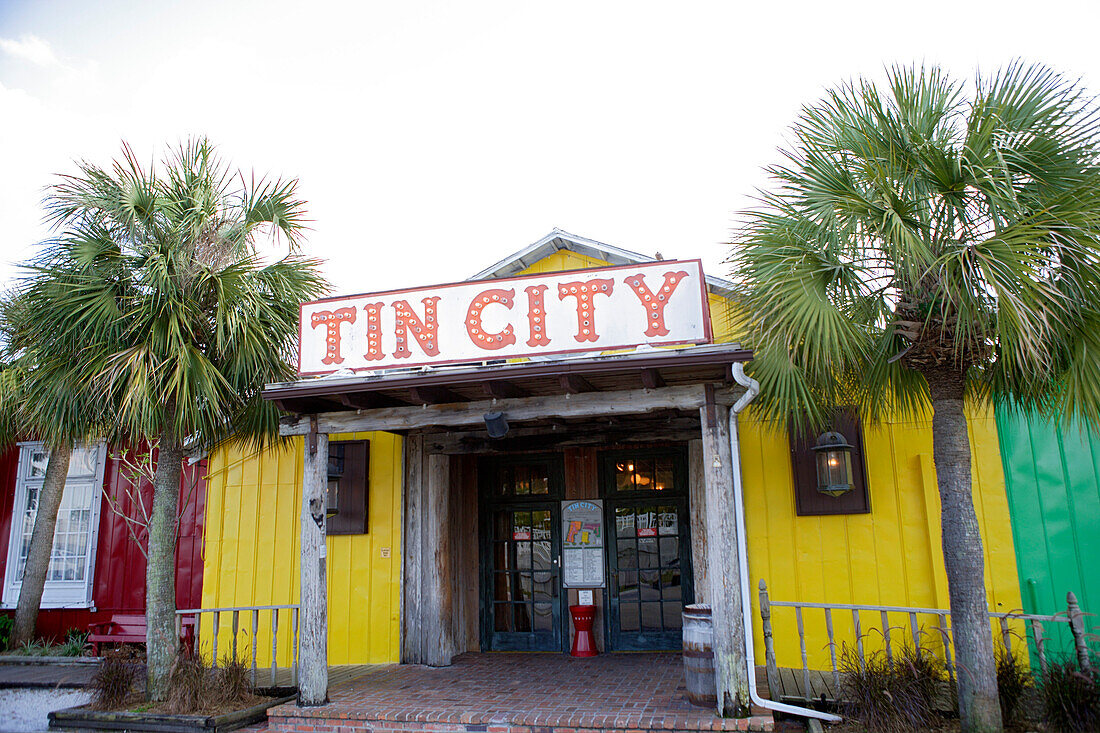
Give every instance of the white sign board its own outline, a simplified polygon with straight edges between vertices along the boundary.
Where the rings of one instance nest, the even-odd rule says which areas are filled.
[[[300,320],[299,375],[321,375],[344,369],[361,370],[480,361],[572,352],[625,349],[644,344],[660,345],[710,342],[711,332],[704,276],[700,260],[672,261],[456,283],[414,289],[330,298],[302,304]]]
[[[572,588],[583,587],[588,588],[604,586],[603,504],[602,500],[562,501],[563,545],[563,586]]]

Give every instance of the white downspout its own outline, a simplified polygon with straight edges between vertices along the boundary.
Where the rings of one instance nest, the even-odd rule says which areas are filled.
[[[836,715],[765,699],[758,694],[756,683],[752,617],[744,504],[741,472],[737,415],[756,397],[760,390],[759,383],[746,375],[742,362],[735,362],[732,366],[732,373],[735,380],[747,390],[732,407],[729,414],[729,429],[731,453],[736,527],[738,542],[739,568],[742,604],[742,618],[746,643],[746,655],[749,690],[752,703],[761,707],[783,713],[819,719],[830,722],[840,722],[842,718]]]

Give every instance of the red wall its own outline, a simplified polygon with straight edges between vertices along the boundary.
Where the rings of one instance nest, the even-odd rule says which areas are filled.
[[[107,620],[114,611],[144,612],[146,562],[140,548],[130,536],[124,519],[114,512],[104,497],[101,504],[96,558],[94,563],[92,600],[94,609],[43,609],[38,616],[38,632],[40,636],[61,638],[69,628],[85,629],[92,621]],[[206,492],[206,460],[186,468],[180,490],[181,523],[176,555],[176,591],[178,608],[198,608],[201,603],[202,571],[202,537]],[[17,465],[18,449],[14,448],[0,455],[0,545],[0,579],[5,570],[10,532]],[[129,516],[138,517],[140,513],[126,493],[132,486],[120,461],[110,457],[110,450],[104,473],[104,490]],[[151,509],[152,485],[143,480],[141,490],[147,508]],[[143,528],[138,528],[142,545],[147,539]]]

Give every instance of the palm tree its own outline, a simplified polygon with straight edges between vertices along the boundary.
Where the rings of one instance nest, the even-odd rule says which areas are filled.
[[[152,701],[162,700],[175,650],[174,536],[182,463],[186,452],[229,439],[260,445],[277,435],[278,410],[258,397],[264,384],[293,377],[289,359],[297,333],[299,303],[325,292],[318,262],[296,255],[305,224],[304,203],[296,196],[296,182],[247,179],[221,162],[206,139],[181,144],[159,166],[142,166],[128,146],[108,171],[88,162],[47,191],[47,218],[64,233],[48,247],[38,274],[44,300],[38,306],[40,329],[79,347],[77,367],[111,411],[110,437],[130,445],[146,439],[158,446],[153,502],[148,531],[146,590],[147,648],[147,693]],[[266,265],[257,248],[262,236],[285,237],[292,253]]]
[[[64,491],[74,441],[93,439],[101,416],[97,403],[91,399],[89,387],[72,368],[72,352],[39,331],[34,306],[18,287],[0,303],[0,331],[3,335],[4,368],[0,378],[0,444],[8,448],[19,436],[42,439],[50,448],[43,484],[35,497],[35,516],[9,644],[13,648],[33,639],[51,559],[57,518]]]
[[[1006,401],[1019,407],[1100,420],[1100,135],[1098,108],[1078,85],[1043,67],[1014,63],[993,76],[979,77],[971,90],[936,68],[895,68],[882,88],[864,80],[831,91],[822,102],[802,110],[785,163],[768,169],[776,187],[749,216],[743,237],[731,252],[732,269],[743,290],[747,334],[755,351],[753,373],[763,386],[758,403],[777,422],[797,413],[815,428],[824,426],[839,406],[856,406],[870,420],[897,413],[932,416],[933,452],[941,503],[943,546],[957,659],[960,716],[966,731],[1001,730],[991,635],[987,614],[982,543],[971,494],[971,456],[964,405]]]

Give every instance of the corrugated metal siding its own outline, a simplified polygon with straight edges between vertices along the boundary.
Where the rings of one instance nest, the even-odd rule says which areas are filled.
[[[211,454],[206,528],[205,575],[202,607],[294,604],[299,601],[299,539],[303,440],[297,437],[284,446],[257,453],[224,446]],[[330,665],[398,662],[401,553],[402,438],[388,433],[356,433],[331,435],[334,440],[370,439],[368,533],[359,535],[330,535],[327,539],[328,590],[328,656]],[[267,666],[271,659],[269,614],[260,614],[258,664]],[[286,666],[290,658],[289,622],[282,618],[279,629],[279,663]],[[219,654],[231,644],[230,617],[225,616],[219,637]],[[200,630],[204,651],[211,650],[212,619],[207,615]],[[248,639],[242,634],[240,654],[251,655]]]
[[[1100,554],[1100,451],[1100,438],[1075,422],[1062,428],[1053,421],[1034,414],[1022,414],[1015,410],[998,408],[997,418],[1022,598],[1024,611],[1049,615],[1066,611],[1066,592],[1074,592],[1085,612],[1100,613],[1100,569],[1095,560]],[[1062,633],[1052,650],[1066,652],[1072,648],[1069,633]]]

